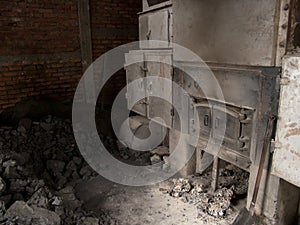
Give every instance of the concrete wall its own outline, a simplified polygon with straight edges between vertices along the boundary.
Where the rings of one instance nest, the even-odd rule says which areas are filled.
[[[81,52],[78,7],[78,0],[32,0],[28,1],[12,0],[0,0],[1,7],[0,14],[0,112],[25,98],[44,95],[61,100],[71,98],[82,74]],[[138,21],[137,12],[141,11],[141,0],[130,0],[126,1],[118,0],[90,0],[91,27],[92,29],[92,50],[94,59],[113,47],[138,39]],[[112,84],[106,88],[107,92],[106,96],[114,95],[117,90],[116,85]],[[115,78],[115,82],[121,86],[125,84],[125,78],[121,72],[119,78]]]

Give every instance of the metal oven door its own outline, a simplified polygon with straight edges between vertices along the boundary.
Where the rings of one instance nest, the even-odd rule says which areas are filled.
[[[250,156],[250,148],[251,126],[251,117],[249,113],[250,111],[246,111],[240,108],[235,107],[226,105],[226,107],[217,105],[213,105],[213,117],[212,121],[213,137],[214,139],[223,140],[223,146],[234,151],[235,152],[241,155],[248,157]],[[224,114],[227,117],[224,120]]]
[[[167,42],[163,44],[159,43],[141,43],[140,46],[142,48],[170,48],[172,47],[171,42],[172,44],[172,8],[170,7],[168,8],[164,8],[159,10],[147,12],[140,15],[139,20],[139,32],[140,40],[157,40],[164,41]]]
[[[133,100],[135,96],[147,96],[146,89],[147,84],[144,82],[140,82],[135,89],[129,88],[128,84],[132,82],[137,79],[144,78],[146,77],[146,75],[144,57],[144,53],[140,51],[131,51],[131,52],[125,55],[125,64],[126,62],[125,68],[126,72],[127,92],[127,97],[128,109],[129,109],[138,114],[143,116],[147,116],[147,98],[145,98],[134,104]],[[138,62],[139,63],[134,63],[134,62]]]
[[[173,111],[172,102],[172,85],[168,86],[173,83],[171,83],[173,75],[172,60],[172,51],[168,50],[162,50],[158,51],[145,51],[145,59],[147,75],[148,78],[152,77],[156,77],[162,80],[159,80],[159,84],[153,84],[149,78],[147,86],[148,102],[148,111],[147,109],[149,119],[154,119],[156,122],[161,123],[161,121],[155,119],[158,118],[162,119],[167,127],[172,128],[172,109]],[[168,82],[164,82],[164,78],[170,80]],[[154,95],[152,94],[159,97],[150,97]]]
[[[206,140],[211,136],[212,122],[212,106],[207,103],[208,102],[204,102],[202,103],[198,103],[194,105],[194,108],[196,112],[196,115],[194,116],[198,116],[199,120],[199,132],[200,138]],[[190,127],[193,129],[194,129],[192,126]]]

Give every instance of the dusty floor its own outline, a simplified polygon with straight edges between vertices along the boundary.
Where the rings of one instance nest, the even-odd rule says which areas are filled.
[[[125,225],[173,225],[177,224],[184,225],[222,225],[231,224],[238,212],[238,209],[244,204],[241,203],[233,209],[225,219],[214,218],[206,214],[200,214],[195,205],[183,202],[181,198],[174,198],[163,191],[168,188],[169,182],[164,182],[156,185],[144,187],[129,187],[115,184],[99,176],[90,180],[90,181],[79,184],[76,189],[77,197],[83,201],[85,206],[96,213],[100,212],[104,209],[109,211],[111,217],[117,220],[120,224]]]
[[[82,158],[75,144],[70,120],[57,118],[49,115],[38,119],[23,118],[19,120],[13,125],[6,125],[0,124],[0,224],[11,225],[86,225],[157,225],[162,224],[166,225],[179,224],[183,225],[204,224],[221,225],[230,224],[238,212],[238,205],[244,204],[234,204],[227,210],[225,219],[215,218],[198,210],[200,206],[187,201],[190,193],[183,193],[183,197],[177,198],[170,196],[170,181],[147,187],[131,187],[115,184],[97,175]],[[151,161],[151,153],[143,154],[137,154],[127,149],[119,148],[113,139],[109,138],[109,134],[104,134],[103,140],[116,158],[134,163],[150,165]],[[245,188],[238,188],[238,183],[246,184],[248,179],[241,179],[242,182],[236,182],[238,177],[243,177],[230,170],[221,170],[221,177],[225,178],[220,180],[220,186],[228,188],[234,185],[243,192]],[[189,178],[207,187],[210,185],[211,173],[204,176]]]

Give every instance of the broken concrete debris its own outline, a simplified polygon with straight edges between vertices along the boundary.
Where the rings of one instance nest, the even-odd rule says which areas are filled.
[[[152,156],[153,155],[157,155],[162,157],[165,156],[169,156],[169,148],[165,146],[160,146],[156,148],[151,151]]]
[[[165,146],[157,146],[159,147],[155,148],[151,151],[150,152],[151,155],[150,160],[152,165],[156,165],[155,164],[163,162],[164,164],[166,163],[165,158],[169,156],[169,148]]]
[[[185,193],[189,193],[191,189],[191,185],[189,179],[180,178],[178,179],[173,179],[173,184],[174,182],[173,188],[172,186],[170,195],[176,198],[181,197]]]
[[[78,224],[92,225],[97,224],[117,225],[119,223],[110,217],[110,212],[100,211],[96,215],[92,212],[86,211],[83,204],[76,196],[74,188],[78,183],[97,175],[87,164],[82,157],[76,146],[71,125],[71,121],[54,117],[48,117],[38,121],[33,121],[26,119],[20,121],[18,127],[0,127],[0,224],[15,225],[61,224],[65,225]],[[220,184],[218,192],[209,194],[206,185],[194,183],[189,179],[182,178],[173,180],[172,186],[167,193],[188,203],[193,204],[197,207],[199,214],[204,213],[215,218],[224,217],[230,212],[233,194],[244,194],[247,189],[247,177],[242,170],[228,166],[228,168],[220,169]],[[131,150],[127,148],[118,149],[115,141],[111,138],[105,138],[99,133],[109,151],[117,157],[137,162],[146,165],[162,162],[167,166],[168,148],[160,146],[150,152],[142,152]]]
[[[156,155],[151,156],[150,160],[152,165],[162,162],[162,160],[160,156],[155,154]]]
[[[99,212],[96,217],[92,212],[85,211],[81,201],[77,199],[74,188],[77,183],[87,180],[97,175],[87,164],[83,159],[76,146],[71,124],[70,120],[48,116],[38,121],[33,121],[27,118],[20,120],[17,127],[0,127],[0,224],[11,225],[60,225],[83,224],[90,225],[117,224],[117,222],[110,218],[108,212]]]
[[[31,207],[24,202],[22,201],[16,201],[7,211],[5,214],[4,218],[17,224],[22,224],[26,225],[33,224],[39,225],[37,224],[52,225],[60,225],[61,223],[61,218],[55,213],[49,210],[42,208],[37,207],[35,206]]]
[[[233,191],[233,185],[230,189],[225,188],[219,189],[211,196],[210,197],[208,201],[206,200],[202,202],[203,203],[197,205],[197,208],[203,212],[215,217],[223,218],[226,214],[227,210],[229,210],[233,196],[234,192]]]
[[[243,195],[247,193],[248,185],[249,174],[235,166],[229,165],[224,168],[220,169],[220,173],[219,180],[220,178],[219,188],[216,192],[212,193],[210,185],[210,179],[206,179],[211,175],[209,174],[204,174],[201,180],[194,179],[196,177],[188,178],[182,178],[172,179],[169,190],[166,192],[173,197],[179,198],[184,202],[192,204],[196,206],[198,210],[200,216],[204,217],[203,214],[211,216],[214,218],[223,218],[232,212],[232,200],[239,195]]]
[[[198,184],[194,186],[189,179],[180,178],[178,179],[173,179],[173,184],[170,190],[169,194],[173,197],[177,198],[181,198],[184,202],[192,204],[196,206],[200,213],[205,213],[211,216],[218,218],[222,218],[226,215],[226,211],[230,208],[232,198],[234,193],[233,188],[225,188],[219,189],[214,193],[210,193],[202,186]]]

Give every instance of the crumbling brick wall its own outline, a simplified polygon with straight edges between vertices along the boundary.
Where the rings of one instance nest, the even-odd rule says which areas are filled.
[[[12,106],[19,101],[27,97],[44,95],[61,100],[71,98],[73,95],[78,82],[82,74],[82,70],[79,33],[78,4],[78,0],[0,0],[1,8],[0,15],[0,112],[4,109]],[[106,51],[114,47],[137,39],[137,33],[138,29],[137,22],[137,12],[140,11],[140,0],[90,0],[91,16],[92,42],[94,59],[102,54]],[[122,84],[126,78],[119,76],[114,82]],[[115,84],[110,86],[114,88],[111,92],[108,88],[107,92],[113,95],[115,92]]]

